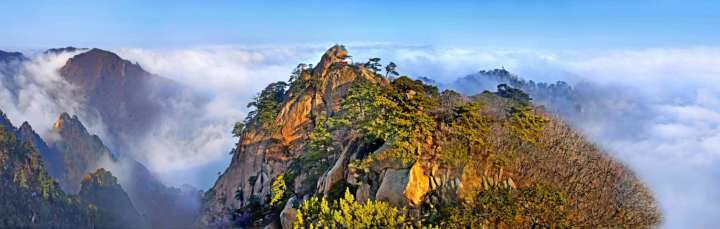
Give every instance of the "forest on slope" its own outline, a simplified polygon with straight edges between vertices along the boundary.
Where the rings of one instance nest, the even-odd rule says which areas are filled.
[[[300,64],[294,71],[289,81],[270,84],[247,106],[256,108],[244,121],[236,124],[233,132],[239,139],[230,165],[204,197],[203,213],[197,225],[205,227],[241,227],[271,225],[287,228],[324,227],[358,228],[373,227],[492,227],[496,228],[533,227],[612,227],[649,228],[660,224],[661,217],[655,200],[648,188],[625,166],[608,155],[553,115],[534,105],[528,93],[506,84],[497,85],[497,91],[468,96],[449,90],[441,91],[436,87],[400,75],[394,62],[383,67],[376,57],[364,63],[348,62],[349,52],[339,44],[328,50],[317,65]]]

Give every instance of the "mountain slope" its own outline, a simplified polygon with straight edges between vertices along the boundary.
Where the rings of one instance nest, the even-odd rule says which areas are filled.
[[[46,143],[33,129],[28,122],[23,122],[21,126],[18,130],[18,139],[24,144],[29,144],[40,153],[47,168],[49,175],[57,180],[62,178],[65,172],[64,161],[63,155],[53,151]]]
[[[197,213],[197,207],[193,204],[199,197],[182,192],[178,189],[166,186],[151,173],[145,166],[131,158],[121,155],[117,156],[108,149],[97,135],[91,135],[77,117],[62,113],[55,124],[51,134],[56,137],[50,144],[50,151],[62,159],[59,165],[53,165],[64,169],[62,173],[58,178],[63,189],[71,193],[78,193],[87,174],[102,168],[116,173],[121,178],[120,183],[138,212],[146,217],[150,226],[156,228],[184,228],[191,223]]]
[[[386,227],[409,226],[530,228],[535,227],[622,227],[643,228],[656,226],[661,218],[651,193],[628,168],[607,155],[563,123],[532,104],[530,96],[521,90],[510,86],[500,86],[497,91],[468,97],[453,91],[440,92],[437,88],[405,77],[389,80],[374,69],[381,69],[375,59],[363,64],[348,65],[344,60],[348,53],[343,46],[334,46],[327,51],[315,67],[298,66],[289,83],[279,82],[270,85],[249,105],[256,108],[243,123],[237,124],[234,133],[240,137],[231,164],[205,195],[203,213],[198,224],[204,227],[283,225],[286,229],[293,225],[327,227]]]
[[[161,102],[167,100],[175,90],[169,90],[179,86],[172,81],[151,74],[142,69],[139,65],[123,59],[114,53],[96,48],[70,58],[67,62],[59,71],[61,76],[72,85],[79,89],[77,96],[82,96],[87,103],[87,108],[91,111],[96,111],[107,128],[112,130],[106,140],[113,143],[113,149],[119,152],[128,152],[134,142],[143,137],[145,133],[152,128],[160,114],[163,106]]]
[[[104,217],[94,219],[98,228],[148,228],[144,218],[139,214],[131,202],[127,194],[117,182],[117,178],[112,175],[109,171],[101,168],[87,175],[83,179],[81,189],[78,196],[89,204],[99,212],[99,215]]]
[[[57,184],[47,173],[44,167],[42,159],[38,152],[31,145],[23,144],[17,140],[15,131],[13,126],[0,125],[0,181],[1,185],[0,196],[0,227],[6,228],[33,227],[45,228],[56,227],[91,228],[89,217],[94,213],[77,199],[64,193]],[[10,123],[2,114],[0,123]]]

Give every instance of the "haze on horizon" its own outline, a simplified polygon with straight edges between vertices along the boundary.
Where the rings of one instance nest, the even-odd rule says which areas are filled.
[[[720,98],[720,4],[712,1],[658,1],[500,1],[494,2],[456,1],[449,3],[430,1],[415,4],[375,1],[275,1],[271,3],[257,3],[241,1],[223,1],[201,4],[170,1],[39,1],[20,3],[2,2],[8,8],[0,17],[6,24],[0,33],[0,51],[21,51],[30,57],[48,48],[71,46],[108,49],[131,61],[139,63],[145,70],[190,86],[212,98],[204,116],[195,125],[213,123],[199,128],[221,140],[184,150],[174,149],[158,150],[142,160],[169,185],[189,183],[207,190],[228,164],[231,157],[227,154],[236,140],[231,136],[229,123],[241,120],[247,112],[246,103],[269,82],[285,80],[298,63],[316,63],[324,50],[332,44],[346,44],[357,62],[376,56],[397,63],[401,74],[416,78],[424,76],[448,85],[461,77],[484,69],[505,68],[523,78],[546,82],[589,83],[611,89],[607,92],[629,96],[618,102],[618,110],[632,114],[620,122],[603,118],[608,111],[597,111],[596,119],[586,121],[580,131],[633,169],[653,190],[661,205],[667,228],[709,227],[719,224],[720,203]],[[50,64],[33,66],[40,72],[63,63],[61,59]],[[158,147],[172,146],[174,139],[152,145]],[[10,119],[18,124],[23,121],[20,112]]]

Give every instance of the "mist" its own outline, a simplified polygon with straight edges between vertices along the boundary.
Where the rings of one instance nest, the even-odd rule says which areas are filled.
[[[570,51],[500,51],[422,46],[397,46],[385,44],[352,44],[347,46],[355,62],[363,62],[372,57],[381,57],[383,63],[396,62],[400,74],[414,77],[429,77],[447,86],[460,77],[485,69],[504,68],[525,79],[541,82],[567,81],[592,103],[582,114],[559,114],[563,118],[611,155],[628,165],[651,188],[659,202],[665,218],[663,226],[669,228],[708,228],[720,223],[720,203],[720,138],[720,84],[715,83],[720,75],[720,48],[700,47],[666,49]],[[248,110],[246,104],[269,83],[287,79],[297,63],[316,63],[328,45],[315,45],[264,47],[220,46],[171,49],[149,49],[123,48],[112,50],[125,59],[138,63],[147,71],[177,82],[187,89],[174,98],[162,101],[168,110],[143,140],[138,142],[130,154],[156,174],[167,184],[175,186],[190,184],[203,189],[211,187],[220,172],[227,168],[232,156],[228,154],[237,141],[231,134],[233,122],[242,121]],[[22,70],[9,81],[0,81],[0,107],[15,124],[27,121],[45,138],[52,138],[48,131],[59,114],[65,112],[78,115],[89,131],[103,137],[106,130],[100,119],[83,109],[81,98],[71,96],[72,86],[63,81],[56,71],[74,54],[66,53],[59,55],[37,55],[22,66]]]
[[[80,52],[66,52],[58,54],[49,53],[32,56],[29,61],[0,66],[0,68],[13,68],[0,70],[3,75],[0,84],[0,108],[16,126],[25,121],[31,124],[34,130],[46,140],[51,140],[55,138],[51,133],[52,126],[62,112],[66,112],[77,115],[89,131],[103,136],[106,130],[102,122],[95,113],[89,112],[83,106],[84,98],[73,95],[75,88],[63,79],[58,73],[58,69],[64,65],[69,58]]]
[[[583,112],[577,112],[568,104],[539,100],[534,102],[548,107],[611,155],[625,163],[648,184],[658,200],[665,218],[663,226],[669,228],[708,228],[717,225],[720,206],[716,201],[720,196],[720,192],[716,188],[720,182],[720,86],[713,83],[720,74],[720,50],[713,48],[688,48],[684,49],[657,49],[590,52],[540,53],[497,53],[484,64],[492,64],[496,60],[511,59],[502,66],[493,66],[489,68],[505,68],[525,79],[540,82],[569,81],[574,88],[573,100],[581,102]],[[446,80],[445,85],[452,85],[454,80]]]
[[[460,77],[483,69],[504,68],[526,79],[538,82],[553,82],[560,80],[568,82],[597,105],[592,106],[581,115],[566,115],[562,117],[611,155],[628,165],[650,186],[660,204],[665,218],[663,227],[709,227],[718,223],[720,191],[713,187],[720,186],[720,114],[720,85],[712,85],[720,73],[720,50],[707,47],[664,49],[542,52],[544,51],[486,51],[474,49],[361,44],[348,47],[356,62],[362,62],[371,57],[381,57],[384,63],[392,61],[398,64],[400,73],[414,77],[424,76],[448,84]],[[233,147],[235,141],[230,134],[231,123],[242,119],[247,110],[245,104],[268,83],[287,79],[290,69],[301,62],[315,63],[324,49],[317,47],[288,48],[212,47],[177,50],[158,50],[124,49],[118,50],[121,56],[138,62],[149,71],[175,80],[212,95],[211,102],[203,110],[209,120],[216,120],[215,124],[195,131],[221,138],[212,144],[192,148],[200,151],[177,151],[195,155],[188,158],[179,157],[175,160],[149,160],[150,167],[162,174],[164,168],[176,168],[177,174],[197,176],[207,182],[214,171],[223,171],[230,159],[226,152]],[[205,171],[202,175],[190,172],[194,168]]]

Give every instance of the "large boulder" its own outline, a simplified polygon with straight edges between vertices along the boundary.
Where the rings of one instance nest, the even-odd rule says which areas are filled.
[[[422,202],[425,196],[431,189],[430,177],[426,173],[426,171],[420,163],[415,163],[411,168],[409,172],[409,176],[407,185],[404,192],[404,196],[405,196],[411,205],[415,206],[419,206]]]
[[[375,195],[375,199],[381,201],[385,201],[396,207],[402,207],[406,205],[407,201],[404,195],[409,178],[407,169],[387,169],[384,174],[382,181]]]

